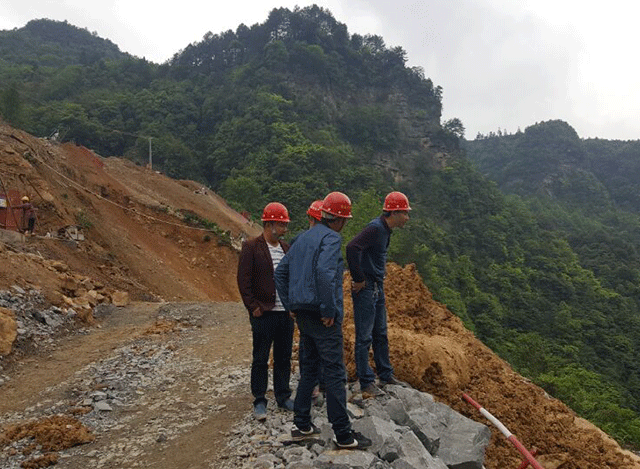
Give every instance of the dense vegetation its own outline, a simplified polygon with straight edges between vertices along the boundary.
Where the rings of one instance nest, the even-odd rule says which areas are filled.
[[[437,299],[447,304],[486,343],[523,373],[623,442],[640,445],[640,370],[635,360],[640,346],[638,282],[640,278],[640,202],[636,188],[639,142],[582,141],[566,123],[549,121],[513,135],[492,135],[464,143],[464,127],[458,119],[440,123],[441,93],[420,69],[405,67],[406,55],[401,48],[387,48],[381,37],[353,35],[326,10],[314,6],[301,9],[274,9],[264,23],[203,37],[160,66],[118,51],[117,47],[89,32],[64,23],[38,19],[20,29],[0,32],[0,111],[4,119],[41,137],[57,132],[62,140],[73,140],[106,155],[124,155],[144,165],[151,139],[154,167],[174,177],[197,179],[224,195],[235,207],[258,214],[266,202],[279,199],[292,210],[292,233],[304,228],[307,204],[331,190],[341,190],[353,197],[355,217],[343,234],[348,239],[380,211],[382,195],[392,188],[407,192],[414,208],[410,225],[394,234],[391,256],[396,262],[415,263]]]
[[[104,155],[125,155],[142,164],[147,161],[150,138],[154,166],[172,176],[199,179],[254,214],[270,199],[279,198],[292,207],[308,206],[308,200],[333,188],[347,191],[381,185],[380,177],[362,168],[362,164],[375,150],[397,151],[401,146],[397,117],[390,112],[389,98],[400,90],[410,107],[431,118],[437,131],[439,125],[441,91],[416,68],[405,68],[406,53],[400,48],[387,49],[381,37],[349,35],[346,27],[324,10],[315,6],[293,11],[274,9],[265,23],[218,34],[207,34],[200,43],[189,45],[166,64],[158,65],[128,56],[115,57],[109,43],[73,26],[44,20],[32,21],[23,29],[0,33],[0,83],[8,84],[3,91],[3,116],[36,135],[50,135],[57,129],[63,139],[71,139]],[[43,50],[60,52],[58,68],[49,66],[49,59],[38,65],[31,44],[40,40]],[[94,44],[93,53],[86,52],[85,44]],[[81,63],[85,56],[92,56],[92,62]],[[83,46],[67,47],[74,40]],[[32,60],[15,60],[24,54]],[[45,33],[54,28],[58,34]]]
[[[518,334],[514,338],[524,343],[515,345],[491,332],[486,338],[499,352],[512,355],[511,362],[555,395],[620,439],[637,443],[640,429],[639,368],[637,361],[640,344],[640,208],[638,197],[640,146],[638,141],[625,142],[596,139],[582,140],[566,122],[550,121],[533,125],[516,134],[480,136],[465,145],[469,157],[504,193],[517,194],[504,198],[520,208],[517,223],[524,231],[518,238],[520,245],[527,240],[536,250],[527,249],[547,271],[543,278],[526,278],[526,289],[535,291],[535,298],[521,290],[516,296],[520,307],[501,300],[500,304],[508,304],[507,319],[499,322]],[[498,297],[504,299],[512,288],[513,271],[501,273]],[[531,235],[536,234],[548,239],[547,243],[535,243]]]

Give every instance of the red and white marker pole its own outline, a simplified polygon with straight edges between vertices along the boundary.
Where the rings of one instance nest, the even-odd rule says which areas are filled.
[[[518,468],[519,469],[525,469],[530,465],[529,461],[528,461],[525,459]],[[535,457],[537,453],[537,449],[534,448],[530,453],[531,453],[531,455]]]
[[[544,469],[535,459],[533,456],[517,439],[501,422],[469,396],[465,393],[462,394],[463,399],[473,406],[486,418],[501,431],[501,432],[516,448],[525,458],[527,463],[531,465],[535,469]]]

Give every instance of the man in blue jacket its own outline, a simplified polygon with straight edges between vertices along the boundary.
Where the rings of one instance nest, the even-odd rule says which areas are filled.
[[[385,275],[386,259],[391,233],[394,228],[402,227],[408,221],[410,208],[408,198],[400,192],[390,192],[385,199],[382,216],[374,219],[357,235],[346,246],[346,255],[352,279],[352,291],[355,331],[355,353],[356,369],[364,399],[384,394],[375,384],[375,375],[369,363],[369,350],[372,346],[377,375],[382,385],[401,383],[395,379],[390,361],[387,328],[387,317],[383,283]]]
[[[364,448],[371,445],[371,440],[352,430],[346,407],[346,371],[344,366],[342,325],[343,317],[343,293],[342,289],[343,267],[340,232],[351,215],[351,202],[347,196],[339,192],[331,192],[323,201],[321,222],[300,235],[277,267],[274,276],[277,291],[285,307],[295,315],[300,333],[300,378],[294,403],[294,423],[297,428],[292,431],[292,440],[303,440],[320,432],[311,420],[312,394],[321,372],[324,381],[328,416],[336,438],[335,443],[340,448],[349,449]]]

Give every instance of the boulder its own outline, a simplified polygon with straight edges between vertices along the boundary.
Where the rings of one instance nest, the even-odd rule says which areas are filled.
[[[83,288],[89,291],[95,289],[95,285],[93,281],[90,278],[86,277],[80,282]]]
[[[66,305],[64,298],[66,297],[60,292],[61,291],[56,290],[49,290],[45,292],[46,299],[53,305],[61,307],[62,306]]]
[[[85,296],[91,306],[92,307],[94,307],[103,300],[103,296],[94,290],[89,290],[86,294]]]
[[[425,447],[432,451],[432,455],[438,457],[451,469],[482,469],[485,450],[490,441],[491,433],[488,427],[465,417],[444,404],[434,401],[433,397],[428,394],[409,388],[398,386],[388,386],[384,389],[393,396],[402,401],[403,406],[407,413],[408,419],[406,423]]]
[[[447,469],[447,465],[443,461],[438,458],[434,458],[426,449],[422,444],[416,435],[412,432],[405,432],[400,439],[400,457],[390,465],[395,469]]]
[[[79,282],[73,277],[68,275],[64,275],[61,279],[61,288],[67,292],[74,296],[76,291],[79,287]]]
[[[446,431],[442,433],[437,454],[447,465],[451,469],[482,469],[485,452],[485,450],[490,441],[491,435],[491,431],[487,426],[469,419],[443,405],[450,411]]]
[[[88,298],[85,293],[85,295],[79,296],[75,298],[73,298],[73,306],[74,308],[78,308],[91,309],[92,305],[91,304],[90,298]]]
[[[425,447],[431,454],[438,454],[441,433],[436,432],[433,425],[438,425],[437,418],[435,415],[423,409],[414,409],[407,414],[409,415],[408,425]]]
[[[112,303],[116,306],[127,306],[130,302],[129,295],[127,292],[121,291],[115,291],[111,296]]]
[[[375,455],[369,452],[357,450],[328,450],[319,455],[316,461],[316,467],[339,468],[369,469],[376,460]]]
[[[17,325],[15,315],[12,310],[0,307],[0,356],[8,355],[11,352],[13,343],[17,336]]]
[[[69,271],[69,268],[67,264],[61,261],[51,261],[50,265],[52,269],[58,272],[64,273]]]
[[[370,416],[354,421],[352,425],[353,429],[365,435],[372,440],[372,446],[370,450],[375,453],[382,459],[391,462],[398,458],[399,445],[399,441],[402,435],[407,429],[399,426],[389,420],[375,416]]]

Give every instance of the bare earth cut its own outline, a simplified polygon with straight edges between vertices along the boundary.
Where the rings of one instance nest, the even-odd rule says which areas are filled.
[[[246,310],[240,302],[235,279],[239,241],[261,232],[215,194],[190,181],[178,181],[118,158],[102,158],[80,146],[44,141],[0,123],[0,177],[7,189],[29,194],[39,212],[34,236],[24,239],[11,235],[0,242],[0,288],[28,303],[40,292],[44,308],[54,305],[57,309],[38,323],[52,333],[47,340],[27,340],[29,322],[8,305],[0,311],[0,467],[45,467],[54,463],[63,468],[201,468],[218,467],[226,452],[231,428],[251,413],[249,374],[251,359],[251,333]],[[413,266],[388,265],[386,286],[391,354],[397,377],[476,421],[488,423],[460,397],[465,391],[505,424],[527,448],[538,448],[537,460],[547,469],[627,469],[640,467],[640,459],[517,373],[472,335],[445,306],[434,301]],[[495,428],[484,462],[487,469],[518,468],[522,458]],[[352,309],[348,293],[345,297],[345,353],[350,379],[354,379]],[[56,237],[59,228],[75,224],[82,229],[84,241]],[[50,320],[57,314],[71,325],[63,330]],[[197,222],[203,220],[217,224],[216,230]]]

